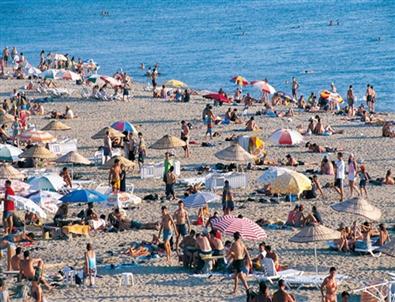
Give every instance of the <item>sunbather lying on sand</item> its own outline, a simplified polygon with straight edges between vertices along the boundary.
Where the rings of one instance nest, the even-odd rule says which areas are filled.
[[[387,185],[394,185],[395,183],[395,181],[393,177],[392,178],[392,173],[390,168],[389,170],[387,170],[385,178],[383,183]]]
[[[393,130],[391,129],[392,125],[392,122],[385,122],[382,129],[382,135],[383,137],[387,137],[394,138],[395,136],[395,130]]]
[[[328,125],[325,127],[322,125],[320,117],[317,115],[316,114],[315,118],[317,121],[317,123],[314,128],[313,133],[313,134],[320,135],[329,135],[338,134],[342,134],[345,132],[342,130],[336,131],[329,125]]]
[[[338,149],[336,148],[329,147],[325,146],[325,147],[319,145],[315,143],[313,143],[307,142],[305,146],[308,150],[309,152],[318,153],[333,153],[338,151]]]
[[[127,218],[125,214],[120,211],[119,209],[115,209],[114,212],[109,215],[109,221],[116,231],[120,231],[134,229],[142,229],[155,230],[159,230],[160,225],[159,222],[151,223],[142,223],[136,220],[132,220]]]
[[[365,122],[365,124],[372,125],[384,125],[385,123],[386,122],[382,119],[375,116],[371,114],[370,115],[368,111],[363,111],[361,119],[362,122]]]

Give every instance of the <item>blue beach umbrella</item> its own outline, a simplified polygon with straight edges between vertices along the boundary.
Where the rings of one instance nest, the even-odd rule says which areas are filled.
[[[98,203],[103,202],[107,200],[107,196],[101,193],[94,190],[86,189],[77,189],[79,190],[75,190],[59,199],[64,203]]]

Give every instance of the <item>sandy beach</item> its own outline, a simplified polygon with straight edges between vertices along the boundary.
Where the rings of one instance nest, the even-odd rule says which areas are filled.
[[[199,143],[191,146],[191,157],[185,160],[182,149],[176,150],[176,159],[181,162],[181,178],[197,176],[196,168],[202,164],[211,165],[221,162],[213,154],[228,146],[225,138],[233,134],[252,134],[244,131],[244,125],[220,125],[213,128],[222,135],[213,139],[214,147],[202,147],[201,143],[209,140],[204,137],[206,129],[201,120],[201,113],[208,101],[194,94],[189,103],[176,103],[152,98],[152,92],[145,91],[143,84],[133,83],[133,97],[126,102],[118,101],[110,102],[81,99],[81,87],[62,80],[56,82],[73,92],[70,97],[59,97],[52,103],[44,104],[45,111],[63,111],[67,104],[79,118],[65,121],[71,128],[65,135],[78,140],[78,152],[88,158],[93,156],[103,140],[92,140],[91,136],[101,129],[119,120],[129,121],[144,135],[148,146],[166,134],[179,137],[181,129],[180,121],[185,120],[192,123],[191,137]],[[173,262],[170,266],[162,259],[135,265],[128,270],[134,273],[135,285],[129,287],[119,286],[119,276],[107,274],[97,279],[96,288],[73,286],[56,288],[50,292],[44,292],[48,301],[245,301],[245,295],[240,285],[238,295],[231,295],[232,280],[226,276],[196,277],[177,263],[173,253]],[[344,134],[305,137],[305,141],[311,141],[323,146],[329,146],[344,150],[345,160],[351,152],[366,164],[368,172],[373,179],[383,177],[389,168],[395,169],[395,139],[382,137],[382,127],[368,125],[329,113],[319,113],[324,125],[329,124],[337,130],[344,130]],[[124,253],[132,241],[150,240],[158,232],[149,230],[130,230],[118,233],[98,233],[89,238],[77,237],[67,240],[38,240],[34,245],[33,256],[42,258],[47,266],[46,274],[52,274],[66,265],[77,266],[82,264],[86,243],[93,243],[98,259],[104,262],[123,263],[132,262],[132,258]],[[318,246],[319,272],[327,273],[331,266],[336,266],[338,273],[351,277],[339,285],[339,292],[356,288],[364,282],[387,279],[386,271],[394,271],[394,258],[385,255],[375,258],[370,256],[329,250],[325,242],[319,242]],[[289,211],[295,206],[292,202],[268,203],[247,200],[256,189],[260,188],[256,181],[263,171],[247,170],[248,184],[247,189],[236,189],[236,207],[234,214],[240,214],[255,221],[261,218],[269,220],[286,220]],[[314,244],[295,244],[287,241],[299,230],[277,230],[265,229],[267,236],[266,242],[280,255],[281,263],[285,263],[291,268],[314,272]],[[300,201],[309,212],[314,204],[320,211],[326,226],[336,229],[341,221],[349,226],[355,220],[363,223],[364,218],[333,211],[329,206],[338,201],[338,194],[331,188],[323,188],[325,197]],[[318,168],[324,154],[306,152],[304,145],[289,147],[272,146],[269,142],[266,146],[268,160],[283,159],[289,153],[306,164],[295,168],[299,172]],[[274,118],[256,115],[255,120],[262,130],[253,133],[266,142],[271,133],[278,128],[295,128],[300,124],[305,129],[313,113],[297,112],[293,118]],[[395,186],[378,186],[368,185],[369,201],[381,209],[383,214],[380,221],[390,227],[394,226],[395,209],[393,205]],[[176,202],[143,202],[127,212],[128,217],[144,222],[155,222],[160,220],[160,207],[166,204],[172,213],[177,207]],[[135,185],[135,194],[142,197],[152,193],[164,196],[164,186],[161,179],[141,179],[137,170],[127,174],[127,184]],[[85,179],[93,180],[92,188],[101,183],[107,183],[108,171],[90,166],[73,168]],[[28,80],[0,80],[0,99],[8,98],[13,89],[27,84]],[[320,292],[315,289],[290,290],[297,297],[297,301],[321,301]],[[165,151],[148,149],[146,162],[158,162],[163,161]],[[42,116],[33,116],[29,119],[39,130],[50,120]],[[257,243],[245,241],[252,256],[258,255]],[[229,105],[213,108],[214,115],[224,115]],[[222,212],[221,203],[210,203],[210,211]],[[319,175],[321,185],[334,181],[333,177]],[[395,120],[395,114],[390,113],[380,116],[387,120]],[[262,106],[256,105],[248,109],[250,114],[254,114]],[[176,190],[178,197],[182,197],[184,188],[177,185]],[[197,209],[189,210],[192,220],[196,220]],[[256,289],[257,281],[251,276],[248,283]],[[27,93],[32,98],[44,95]],[[349,194],[348,184],[345,188],[346,198]],[[77,212],[82,208],[75,206],[72,212]],[[330,154],[331,161],[335,159],[336,154]],[[6,264],[3,257],[1,265]],[[196,231],[202,229],[195,226]],[[243,108],[240,104],[239,111]]]

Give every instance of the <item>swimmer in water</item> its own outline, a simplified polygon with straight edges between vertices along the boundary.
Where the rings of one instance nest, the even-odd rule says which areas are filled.
[[[140,65],[140,69],[143,70],[145,69],[145,67],[144,63],[141,63]]]

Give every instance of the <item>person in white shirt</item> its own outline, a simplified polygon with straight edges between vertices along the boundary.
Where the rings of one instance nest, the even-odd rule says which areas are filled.
[[[335,186],[335,190],[339,193],[341,203],[344,199],[344,192],[343,183],[345,176],[345,163],[343,159],[343,155],[340,151],[337,155],[337,160],[335,161],[336,173]]]

